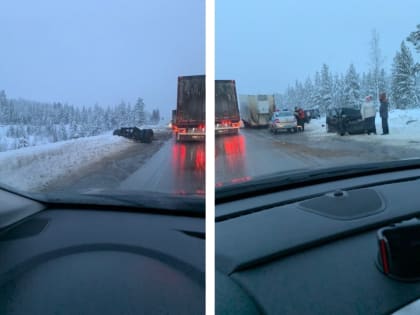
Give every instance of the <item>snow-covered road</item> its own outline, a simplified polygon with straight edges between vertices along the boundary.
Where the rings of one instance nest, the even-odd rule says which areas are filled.
[[[110,133],[98,136],[88,137],[8,151],[0,153],[0,182],[24,191],[41,191],[54,185],[66,187],[68,179],[90,171],[97,165],[104,166],[104,159],[117,159],[124,155],[127,150],[136,155],[138,151],[142,152],[142,148],[137,148],[140,144],[124,138],[115,136]],[[397,158],[401,159],[414,157],[420,150],[420,109],[394,110],[390,112],[389,117],[390,134],[385,136],[379,135],[382,131],[379,115],[375,118],[378,135],[356,135],[340,137],[335,133],[326,133],[325,118],[313,120],[307,124],[300,145],[322,147],[321,144],[331,150],[347,149],[346,141],[353,144],[359,142],[364,150],[372,145],[383,146],[390,148],[386,151],[390,158]],[[284,141],[292,140],[292,137],[283,137]],[[153,153],[149,152],[145,160]],[[331,146],[341,145],[336,148]]]

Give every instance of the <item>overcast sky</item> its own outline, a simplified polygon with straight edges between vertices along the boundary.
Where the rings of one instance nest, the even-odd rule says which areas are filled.
[[[416,30],[416,25],[420,23],[420,0],[391,1],[379,0],[349,0],[345,1],[329,0],[216,0],[216,33],[216,79],[236,79],[238,93],[245,94],[282,92],[297,79],[303,82],[309,76],[313,77],[315,71],[320,70],[323,63],[328,64],[332,72],[344,73],[353,62],[358,72],[367,71],[369,66],[369,46],[372,30],[376,29],[380,37],[380,46],[385,62],[385,69],[389,72],[395,53],[399,48],[401,43],[411,32]],[[416,60],[420,60],[420,55],[413,54]]]
[[[19,97],[40,101],[59,101],[79,105],[92,105],[97,102],[102,105],[115,104],[123,100],[133,104],[138,97],[143,97],[147,110],[164,107],[166,111],[176,106],[176,85],[178,75],[204,74],[205,68],[205,0],[155,0],[151,1],[135,0],[74,0],[68,1],[46,0],[0,0],[0,90],[4,89],[9,97]]]

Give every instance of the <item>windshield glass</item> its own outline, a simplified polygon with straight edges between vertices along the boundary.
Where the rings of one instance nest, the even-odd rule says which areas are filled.
[[[292,171],[294,175],[301,172],[341,166],[357,167],[365,164],[409,159],[420,157],[420,41],[420,2],[412,0],[404,3],[372,0],[358,0],[349,2],[333,1],[281,1],[269,0],[241,2],[238,9],[238,2],[216,0],[215,67],[215,78],[235,80],[239,99],[241,126],[238,135],[216,137],[216,186],[221,187]],[[294,123],[276,118],[288,115],[288,110],[296,119]]]
[[[177,139],[175,133],[181,133],[196,136],[204,129],[204,101],[205,5],[204,1],[186,0],[181,2],[164,0],[150,1],[86,1],[78,0],[67,2],[48,0],[35,1],[2,1],[0,13],[0,36],[3,40],[0,51],[0,184],[23,192],[64,193],[99,193],[103,191],[147,191],[183,195],[204,195],[204,180],[205,164],[204,137],[189,139]],[[177,113],[191,113],[187,123]],[[177,120],[179,130],[174,129]]]

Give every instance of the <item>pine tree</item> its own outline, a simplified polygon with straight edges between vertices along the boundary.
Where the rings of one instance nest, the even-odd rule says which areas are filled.
[[[414,46],[418,54],[419,52],[420,54],[420,24],[418,24],[417,27],[417,31],[412,32],[408,38],[407,37],[407,41],[411,42]],[[419,103],[420,99],[420,63],[417,62],[414,66],[415,77],[416,85],[416,96],[419,107],[420,105]]]
[[[351,64],[348,70],[345,78],[344,89],[344,103],[346,107],[360,108],[360,90],[359,79],[355,68],[353,64]]]
[[[6,124],[7,120],[8,104],[8,103],[5,91],[1,89],[0,94],[0,124]]]
[[[304,83],[304,88],[303,103],[304,103],[306,108],[310,108],[313,107],[312,101],[313,97],[313,91],[314,89],[312,81],[309,76]]]
[[[337,73],[334,77],[333,84],[333,95],[332,104],[333,108],[341,108],[344,104],[345,103],[344,96],[344,89],[345,87],[344,82],[344,78],[342,74],[339,76]]]
[[[420,24],[418,24],[417,27],[417,31],[412,31],[407,39],[407,41],[411,42],[415,47],[416,51],[420,53]]]
[[[321,113],[322,112],[326,112],[323,109],[322,105],[321,86],[321,78],[319,73],[318,70],[315,74],[314,83],[314,87],[312,97],[312,102],[316,107],[320,108]]]
[[[362,98],[369,95],[375,98],[376,93],[377,95],[376,88],[376,84],[374,78],[374,77],[370,71],[367,73],[363,73],[360,85],[361,96]]]
[[[379,94],[380,90],[379,87],[380,75],[380,71],[382,67],[383,61],[379,45],[379,35],[375,28],[372,32],[372,37],[370,45],[370,49],[371,71],[371,78],[373,86],[373,90],[369,95],[373,96],[373,99],[378,105],[379,101]]]
[[[414,107],[417,102],[416,87],[414,68],[414,61],[410,51],[406,46],[404,42],[402,42],[400,51],[396,53],[393,64],[392,69],[392,97],[396,108],[409,108]]]
[[[384,92],[389,90],[389,85],[387,76],[385,70],[382,68],[380,72],[379,79],[379,90],[380,92]]]
[[[322,105],[321,110],[324,112],[332,107],[332,80],[330,72],[329,74],[329,69],[327,65],[323,64],[321,72],[321,77],[320,96],[322,101]]]
[[[144,125],[146,121],[145,112],[144,107],[145,109],[145,105],[142,98],[139,97],[135,105],[134,110],[135,123],[139,126],[140,126]]]

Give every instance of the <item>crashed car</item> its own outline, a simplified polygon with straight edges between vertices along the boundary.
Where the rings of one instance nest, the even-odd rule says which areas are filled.
[[[330,133],[334,133],[338,131],[338,125],[339,115],[339,111],[336,109],[335,108],[327,110],[326,117],[326,124],[327,132]]]
[[[152,129],[140,129],[136,127],[125,127],[114,130],[113,135],[121,136],[137,141],[144,143],[151,143],[153,139],[154,134]]]
[[[366,133],[366,129],[364,120],[363,120],[359,109],[347,107],[335,109],[330,109],[327,113],[326,122],[327,128],[327,132],[336,132],[342,136],[346,134],[361,134]]]

